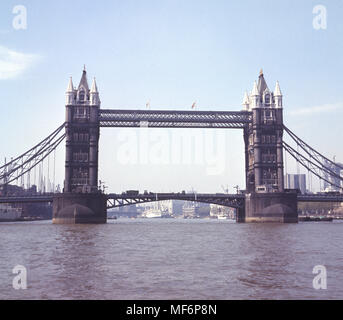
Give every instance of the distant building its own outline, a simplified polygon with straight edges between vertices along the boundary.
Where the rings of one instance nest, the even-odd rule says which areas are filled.
[[[184,201],[180,200],[171,200],[172,205],[171,207],[171,211],[169,212],[171,215],[176,216],[182,215],[183,211],[183,209]]]
[[[285,177],[285,188],[288,189],[296,189],[300,190],[301,193],[304,194],[306,193],[306,175],[304,174],[286,174]]]
[[[204,203],[193,202],[185,201],[183,206],[182,209],[183,216],[186,218],[201,218],[210,216],[210,204]]]
[[[22,209],[22,217],[39,217],[45,219],[52,219],[52,203],[17,203],[12,206]],[[27,196],[40,194],[37,191],[37,186],[33,185],[29,188],[25,189],[24,187],[15,185],[7,184],[9,185],[2,185],[0,188],[0,196]]]
[[[159,201],[158,206],[161,211],[162,212],[166,214],[172,215],[173,213],[174,206],[173,204],[173,200],[165,200],[163,201]]]
[[[325,172],[324,174],[324,178],[330,182],[324,181],[323,187],[325,192],[332,191],[340,191],[340,190],[343,186],[342,182],[338,177],[332,176]],[[335,165],[327,161],[326,160],[324,167],[334,172],[337,176],[342,176],[343,170],[342,171],[343,164],[339,163],[336,164],[338,165]]]

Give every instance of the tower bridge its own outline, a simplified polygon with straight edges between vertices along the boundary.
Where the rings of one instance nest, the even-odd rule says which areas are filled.
[[[286,151],[310,172],[327,183],[332,185],[343,179],[329,166],[334,163],[311,147],[283,125],[283,97],[278,81],[273,92],[270,90],[261,71],[257,82],[255,81],[251,92],[244,94],[243,111],[197,111],[102,109],[98,88],[94,78],[89,88],[86,70],[84,69],[78,87],[74,87],[71,77],[66,92],[65,123],[33,148],[0,167],[0,179],[4,191],[9,183],[28,173],[43,160],[65,139],[65,175],[63,193],[24,197],[0,197],[0,202],[53,202],[53,223],[106,223],[107,208],[145,202],[174,199],[212,203],[234,207],[237,211],[237,222],[298,222],[297,205],[298,201],[342,201],[342,195],[331,196],[299,195],[295,190],[284,190],[284,165],[283,152]],[[105,194],[99,191],[98,180],[99,129],[104,127],[181,128],[242,129],[245,155],[245,176],[246,190],[244,194],[233,195],[225,194],[203,194],[159,193],[130,195],[124,194]],[[299,146],[296,150],[283,141],[284,132]]]

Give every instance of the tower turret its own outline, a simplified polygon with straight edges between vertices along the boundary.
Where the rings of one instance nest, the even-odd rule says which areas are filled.
[[[250,103],[248,93],[249,92],[245,91],[242,104],[243,105],[243,109],[246,111],[249,111],[249,107]]]
[[[259,93],[256,81],[254,81],[253,90],[252,88],[251,97],[251,108],[256,108],[260,106],[260,93]]]
[[[66,93],[66,105],[72,105],[74,102],[75,90],[73,86],[72,77],[70,77]]]
[[[282,94],[280,88],[279,83],[280,82],[276,81],[276,84],[274,92],[275,102],[275,107],[280,108],[284,107],[283,106],[282,101]]]
[[[99,106],[100,104],[99,94],[95,78],[93,78],[93,80],[90,92],[90,105],[95,106]]]
[[[77,102],[81,104],[86,103],[88,100],[89,102],[89,88],[87,78],[87,73],[85,67],[84,67],[82,75],[77,91]]]
[[[260,95],[262,96],[263,94],[266,90],[267,88],[269,91],[268,86],[264,78],[263,71],[261,68],[260,72],[258,82],[257,88]]]

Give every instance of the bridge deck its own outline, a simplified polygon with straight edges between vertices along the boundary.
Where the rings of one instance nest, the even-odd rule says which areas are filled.
[[[176,200],[193,201],[200,202],[209,203],[233,207],[236,208],[241,208],[244,204],[245,194],[214,194],[180,193],[149,193],[133,195],[124,193],[122,194],[108,194],[109,208],[111,208],[134,204],[157,201],[170,200]]]
[[[38,195],[20,196],[12,196],[0,197],[0,203],[33,203],[52,202],[53,200],[53,194],[51,193],[47,194]]]
[[[109,202],[109,208],[133,204],[156,201],[169,200],[177,200],[194,201],[224,205],[235,207],[241,207],[245,198],[245,194],[230,194],[218,193],[214,194],[178,193],[152,193],[131,195],[125,193],[119,194],[111,193],[107,195],[107,199]],[[23,196],[14,196],[0,197],[0,203],[26,203],[53,202],[53,196],[52,192],[47,194]],[[343,194],[333,195],[314,194],[302,195],[300,194],[297,196],[298,202],[343,202]]]
[[[298,195],[297,198],[298,202],[343,202],[343,194],[331,195],[330,194],[326,195],[320,194],[307,194],[303,195]]]

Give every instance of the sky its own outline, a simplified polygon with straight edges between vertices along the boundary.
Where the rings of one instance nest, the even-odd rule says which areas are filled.
[[[269,88],[273,90],[278,79],[283,95],[285,125],[312,146],[330,158],[343,162],[341,125],[343,117],[342,77],[343,71],[343,23],[343,1],[322,1],[231,1],[177,0],[79,1],[8,0],[0,2],[0,50],[1,136],[0,161],[19,155],[47,136],[65,120],[65,93],[69,77],[73,76],[74,86],[78,84],[85,63],[89,82],[96,77],[103,108],[144,109],[149,100],[151,109],[191,110],[191,106],[195,101],[197,110],[240,110],[244,91],[250,91],[262,67]],[[244,190],[244,144],[241,130],[127,129],[101,128],[99,177],[108,187],[107,191],[118,192],[128,189],[150,190],[164,192],[195,189],[199,192],[222,192],[225,185],[232,193],[236,184]],[[56,160],[56,182],[63,184],[64,170],[64,145],[60,146]],[[312,11],[318,4],[326,8],[326,27],[318,30],[313,26],[317,14]],[[15,23],[18,12],[12,13],[17,4],[25,7],[27,16],[25,29],[18,29]],[[297,167],[288,161],[288,173],[295,173]]]

